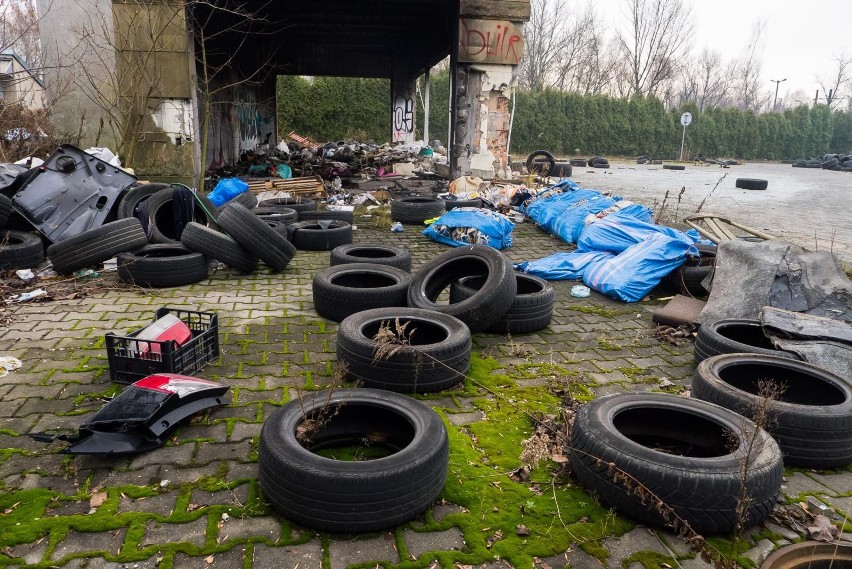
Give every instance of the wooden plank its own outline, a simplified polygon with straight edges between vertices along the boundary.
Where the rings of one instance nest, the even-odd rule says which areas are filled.
[[[530,0],[461,0],[460,13],[461,17],[467,17],[489,19],[503,19],[518,22],[527,22],[530,18]]]
[[[324,184],[319,176],[286,179],[272,179],[250,180],[247,182],[251,191],[255,194],[257,194],[267,191],[285,191],[293,195],[315,195],[326,196]]]

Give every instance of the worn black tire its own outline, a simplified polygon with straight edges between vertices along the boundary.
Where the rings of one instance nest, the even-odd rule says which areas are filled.
[[[831,169],[838,165],[839,161],[835,158],[831,158],[821,162],[820,166],[824,169]]]
[[[573,167],[585,167],[588,165],[586,159],[579,158],[569,159],[569,164]]]
[[[282,271],[294,256],[296,251],[295,247],[282,235],[270,227],[250,210],[239,204],[230,204],[223,209],[219,216],[219,224],[233,239],[275,271]]]
[[[783,468],[781,452],[774,440],[763,429],[756,432],[751,450],[753,423],[730,410],[703,401],[656,393],[609,395],[584,405],[577,413],[571,435],[571,462],[575,475],[586,488],[597,495],[604,503],[640,521],[667,526],[667,518],[655,507],[658,500],[700,534],[720,534],[733,532],[738,519],[737,506],[742,483],[740,471],[744,460],[749,464],[745,477],[746,493],[752,501],[745,515],[746,526],[758,524],[767,518],[775,506],[782,482]],[[637,493],[645,494],[644,503]]]
[[[398,268],[410,273],[411,267],[411,254],[407,249],[383,244],[345,244],[332,249],[330,256],[330,266],[352,263],[367,263],[385,265]]]
[[[444,200],[445,208],[446,212],[456,208],[465,207],[470,207],[479,208],[483,207],[483,202],[481,198],[474,198],[476,199],[464,200],[466,199],[452,200]]]
[[[716,255],[716,246],[698,245],[700,257],[688,257],[684,263],[665,277],[662,282],[672,289],[693,297],[706,296],[710,294],[702,284],[705,278],[713,271]]]
[[[847,567],[852,567],[852,545],[840,541],[830,542],[807,541],[784,546],[769,555],[759,569],[817,569],[824,568],[843,569]]]
[[[289,240],[288,224],[280,221],[276,221],[265,219],[265,223],[271,228],[287,239]]]
[[[445,212],[444,200],[435,197],[417,196],[399,198],[392,200],[390,204],[391,214],[391,219],[405,224],[415,224],[422,225],[425,220],[438,217]]]
[[[176,235],[174,230],[173,201],[174,188],[169,187],[148,197],[149,218],[152,221],[150,243],[156,243],[174,244],[180,242],[180,235]],[[208,198],[199,194],[196,198],[193,213],[193,221],[217,229],[215,214],[219,211]]]
[[[293,209],[281,206],[280,207],[272,206],[258,206],[252,210],[254,214],[266,221],[275,221],[289,224],[297,222],[299,214]]]
[[[717,404],[752,419],[762,400],[759,383],[765,381],[782,390],[769,404],[768,430],[778,443],[784,456],[785,465],[819,469],[836,468],[852,463],[852,383],[836,375],[804,362],[771,356],[746,354],[726,354],[708,358],[699,364],[693,377],[691,396]]]
[[[527,157],[526,164],[527,171],[531,174],[535,173],[543,176],[547,176],[555,170],[556,162],[554,156],[550,152],[543,150],[536,150]],[[538,160],[539,158],[543,158],[543,160]]]
[[[663,169],[665,169],[679,171],[685,170],[685,166],[683,165],[667,164],[663,164]]]
[[[83,268],[101,263],[113,257],[119,253],[137,250],[147,245],[148,241],[140,222],[134,217],[117,220],[50,245],[47,249],[47,256],[51,261],[56,272],[62,274],[67,274]]]
[[[751,190],[766,190],[768,186],[768,181],[763,179],[737,178],[735,184],[736,188],[746,189]]]
[[[526,334],[546,328],[551,323],[555,297],[552,285],[543,279],[523,273],[515,273],[517,284],[517,293],[507,313],[497,322],[488,328],[488,332],[503,334]],[[485,278],[480,276],[464,277],[450,285],[450,303],[456,303],[471,297],[477,292],[485,282]]]
[[[44,261],[45,256],[43,243],[37,235],[21,231],[11,230],[0,232],[0,270],[17,269],[29,269],[34,268]]]
[[[233,239],[225,234],[195,222],[191,222],[186,227],[181,237],[181,242],[187,249],[194,251],[221,262],[241,272],[250,273],[254,271],[257,265],[258,259]]]
[[[726,319],[702,324],[696,336],[694,356],[697,363],[716,355],[732,353],[746,353],[766,355],[773,355],[790,359],[800,359],[794,354],[776,349],[769,339],[764,335],[760,322],[756,320],[738,319]]]
[[[332,266],[318,272],[314,277],[312,286],[314,307],[319,314],[325,318],[338,322],[357,312],[376,308],[399,307],[406,307],[408,288],[412,279],[409,273],[391,266],[362,263],[351,263],[347,264]]]
[[[172,187],[168,184],[162,183],[149,183],[147,184],[142,184],[131,189],[124,193],[117,206],[117,215],[118,219],[136,217],[139,205],[142,201],[159,192]]]
[[[271,206],[284,207],[295,210],[297,212],[312,211],[317,209],[317,203],[315,200],[303,198],[274,198],[270,199],[264,200],[259,203],[259,207],[266,207]]]
[[[407,396],[370,389],[338,390],[301,396],[271,414],[261,428],[258,453],[259,482],[266,499],[289,520],[317,530],[350,534],[358,534],[398,527],[428,508],[441,494],[447,474],[449,451],[447,431],[440,417],[426,405]],[[396,452],[376,460],[344,461],[322,457],[314,452],[323,448],[362,445],[365,440]],[[297,433],[304,432],[306,420],[316,420],[321,426],[312,433],[311,443],[303,446],[297,438]]]
[[[517,293],[517,283],[511,263],[498,251],[482,244],[454,248],[432,259],[418,271],[409,289],[408,302],[409,306],[449,314],[463,321],[473,333],[486,330],[498,322],[505,316],[513,302]],[[481,276],[485,278],[483,285],[473,296],[459,302],[444,305],[436,303],[441,292],[453,283],[466,276]]]
[[[589,167],[593,167],[595,163],[600,162],[598,161],[608,162],[606,158],[601,156],[593,156],[587,160],[586,165]]]
[[[226,202],[225,205],[229,203],[238,203],[242,205],[248,209],[252,210],[258,206],[258,201],[256,196],[249,189],[238,194],[231,199]]]
[[[471,338],[469,329],[463,322],[449,315],[413,308],[379,308],[356,313],[344,319],[339,325],[337,335],[337,361],[346,364],[346,371],[351,380],[362,382],[365,386],[397,392],[412,393],[424,393],[440,391],[454,386],[462,382],[470,364]],[[404,329],[402,335],[407,341],[406,345],[394,349],[390,355],[377,354],[380,344],[374,337],[383,323],[388,323],[395,332],[397,320]]]
[[[327,229],[320,225],[318,219],[313,221],[301,221],[288,225],[288,237],[297,249],[315,251],[329,251],[341,245],[350,244],[352,240],[352,226],[348,223],[340,221],[331,221]]]
[[[123,282],[143,287],[157,288],[176,287],[195,283],[206,279],[208,275],[208,260],[203,254],[191,251],[179,244],[152,244],[133,252],[120,253],[117,258],[119,279]]]
[[[304,211],[298,213],[298,221],[331,220],[344,222],[351,225],[354,221],[354,213],[351,211],[316,210],[315,210],[313,211]]]
[[[12,200],[4,194],[0,194],[0,230],[6,227],[13,210],[12,207]]]

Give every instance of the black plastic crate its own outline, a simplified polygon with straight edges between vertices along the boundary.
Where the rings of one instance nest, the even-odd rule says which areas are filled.
[[[188,326],[192,332],[192,338],[183,345],[179,346],[173,341],[136,340],[135,336],[139,334],[141,330],[134,331],[127,336],[119,336],[111,333],[105,334],[105,338],[111,381],[128,385],[149,375],[160,373],[174,373],[191,375],[219,356],[218,318],[216,314],[211,312],[201,312],[165,307],[157,310],[153,322],[168,314],[173,314]]]

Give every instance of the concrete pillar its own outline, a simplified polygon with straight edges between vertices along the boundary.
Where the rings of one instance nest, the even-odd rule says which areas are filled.
[[[396,143],[410,144],[415,141],[416,103],[416,79],[404,80],[393,79],[391,83],[392,141]]]
[[[517,83],[517,73],[524,47],[521,25],[504,20],[476,19],[461,17],[459,27],[458,63],[455,70],[453,100],[456,107],[452,153],[455,160],[454,176],[475,175],[488,179],[509,174],[508,145],[511,116],[510,102]]]

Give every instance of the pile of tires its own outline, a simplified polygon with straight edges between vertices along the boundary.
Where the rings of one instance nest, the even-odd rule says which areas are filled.
[[[587,162],[587,166],[594,168],[608,169],[610,166],[608,159],[601,156],[594,156],[589,158]]]
[[[827,154],[820,158],[815,158],[807,160],[797,160],[792,163],[792,167],[809,168],[818,168],[835,171],[852,171],[852,155],[846,154]]]
[[[530,174],[546,177],[555,175],[556,165],[556,161],[552,153],[544,150],[536,150],[527,156],[526,165],[527,172]]]
[[[702,324],[697,333],[695,341],[694,356],[696,363],[700,363],[706,359],[717,355],[733,353],[744,353],[776,356],[791,359],[799,359],[796,355],[776,348],[769,338],[765,335],[760,321],[745,319],[724,319]]]

